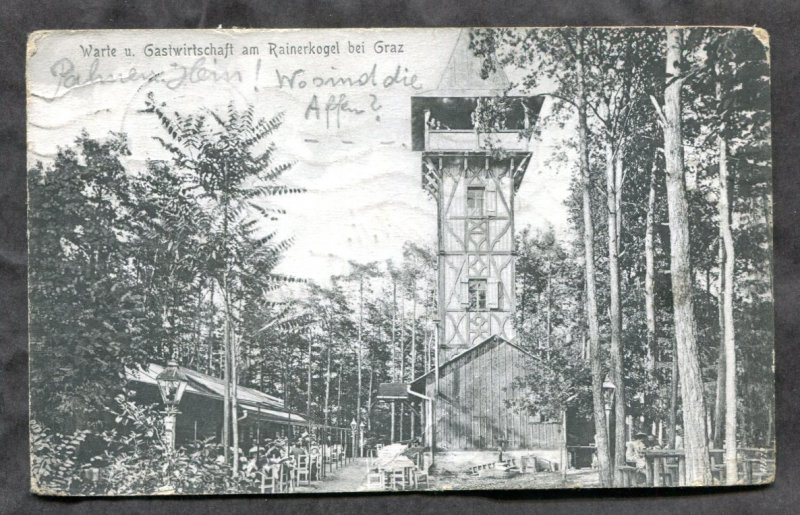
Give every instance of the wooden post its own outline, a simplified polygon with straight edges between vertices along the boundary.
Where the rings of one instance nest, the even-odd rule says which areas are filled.
[[[434,394],[431,404],[431,461],[433,465],[435,462],[436,430],[437,418],[436,412],[439,392],[439,357],[440,335],[440,327],[441,321],[437,321],[436,326],[436,335],[434,353],[434,375],[435,379]]]
[[[567,410],[562,410],[562,446],[563,456],[562,454],[561,470],[562,480],[566,480],[569,459],[567,443]]]
[[[256,464],[260,463],[261,441],[261,407],[259,403],[258,408],[258,415],[256,431]]]
[[[394,443],[395,431],[395,402],[393,399],[391,402],[391,416],[390,443]]]

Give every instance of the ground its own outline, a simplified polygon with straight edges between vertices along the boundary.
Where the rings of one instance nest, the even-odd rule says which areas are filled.
[[[444,477],[431,476],[430,490],[449,490],[524,489],[581,488],[600,486],[597,470],[585,469],[569,472],[565,481],[559,472],[543,472],[523,474],[510,479],[494,479],[475,477],[468,477],[464,475]],[[344,467],[329,473],[325,479],[313,482],[309,485],[301,485],[296,489],[296,493],[358,492],[369,491],[366,486],[366,459],[356,459]]]

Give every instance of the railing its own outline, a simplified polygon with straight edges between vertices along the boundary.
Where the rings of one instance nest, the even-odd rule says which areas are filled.
[[[507,150],[528,151],[528,139],[520,137],[520,131],[514,130],[486,132],[480,132],[473,130],[453,130],[427,129],[425,133],[425,150],[455,151],[462,150],[484,150],[492,148]]]

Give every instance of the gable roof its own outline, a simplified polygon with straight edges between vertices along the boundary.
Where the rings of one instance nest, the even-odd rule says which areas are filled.
[[[470,37],[468,29],[462,29],[460,33],[437,88],[440,92],[449,91],[455,93],[461,91],[462,95],[452,95],[455,96],[488,96],[501,95],[506,92],[510,83],[502,68],[496,67],[484,79],[481,75],[483,64],[482,58],[476,56],[470,47]]]
[[[436,89],[430,89],[421,93],[420,96],[454,97],[474,97],[501,96],[508,92],[511,84],[501,66],[495,66],[494,70],[490,71],[486,78],[481,77],[481,72],[483,65],[483,57],[476,56],[470,46],[470,29],[461,29],[446,66],[443,71]]]
[[[523,354],[533,359],[539,359],[528,351],[498,335],[491,335],[478,343],[454,356],[444,363],[439,366],[440,371],[441,371],[450,366],[455,362],[475,352],[485,346],[491,343],[503,344],[511,347]],[[411,384],[414,385],[431,375],[436,370],[432,370],[415,379]]]

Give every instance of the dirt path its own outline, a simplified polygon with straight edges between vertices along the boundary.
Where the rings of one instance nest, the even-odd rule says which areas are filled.
[[[306,485],[297,486],[296,493],[331,492],[349,492],[362,491],[366,490],[366,459],[362,458],[356,458],[345,466],[328,473],[325,479]]]
[[[599,483],[596,470],[570,471],[565,482],[559,473],[552,473],[542,472],[534,474],[525,474],[509,479],[498,479],[474,478],[463,476],[456,476],[436,478],[432,476],[431,489],[453,490],[530,489],[542,489],[588,487],[598,487]],[[366,482],[366,459],[355,459],[344,467],[329,473],[324,480],[313,482],[309,485],[299,485],[295,491],[299,493],[350,492],[367,491]]]

